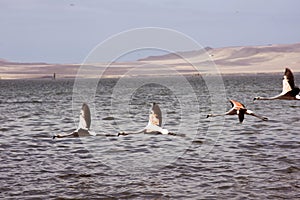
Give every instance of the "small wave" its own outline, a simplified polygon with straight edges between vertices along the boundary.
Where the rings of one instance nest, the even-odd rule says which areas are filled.
[[[29,100],[27,101],[17,101],[7,102],[3,102],[1,103],[12,104],[40,104],[44,102],[37,100]]]
[[[233,187],[232,185],[222,185],[217,188],[223,190],[229,189]]]
[[[203,144],[203,141],[199,140],[195,140],[191,142],[194,144]]]
[[[92,175],[90,174],[64,174],[66,175],[61,175],[57,177],[61,179],[74,178],[79,178],[92,177]]]
[[[277,172],[288,173],[288,174],[292,173],[299,172],[300,170],[298,167],[294,166],[290,166],[284,169],[274,170]]]
[[[21,119],[30,118],[32,116],[30,115],[23,115],[17,118]]]
[[[116,118],[112,117],[109,116],[109,117],[102,118],[102,120],[114,120]]]
[[[299,145],[297,144],[278,144],[279,149],[280,148],[287,149],[298,149],[299,147]]]
[[[49,101],[33,100],[26,100],[24,101],[1,101],[0,104],[38,104],[47,103],[51,104],[52,103],[57,103],[54,101]]]
[[[292,108],[300,108],[300,106],[292,105],[288,106]]]
[[[176,114],[176,111],[168,111],[167,114]]]
[[[139,192],[133,193],[128,191],[124,191],[120,193],[117,193],[111,194],[111,198],[124,199],[156,199],[169,199],[169,197],[159,193],[153,193],[143,192]],[[131,185],[135,187],[142,185]],[[120,187],[122,187],[121,185]]]
[[[0,132],[6,132],[10,130],[7,128],[0,128]]]

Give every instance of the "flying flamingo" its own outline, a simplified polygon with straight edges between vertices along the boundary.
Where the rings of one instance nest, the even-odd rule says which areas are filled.
[[[167,129],[164,129],[160,126],[162,126],[162,114],[158,104],[154,103],[150,109],[148,125],[144,128],[138,131],[134,132],[127,133],[125,132],[121,132],[117,135],[139,134],[137,133],[147,133],[158,134],[156,133],[163,134],[172,134],[174,133],[170,133]]]
[[[240,123],[242,123],[244,119],[244,116],[245,114],[254,116],[267,122],[268,118],[259,116],[254,113],[253,111],[246,109],[244,105],[241,103],[237,101],[233,100],[229,100],[232,106],[232,109],[225,113],[221,114],[209,114],[208,113],[207,118],[210,117],[220,116],[229,115],[238,115],[238,116]]]
[[[272,97],[255,97],[254,100],[273,100],[277,99],[286,100],[300,100],[300,96],[299,95],[300,89],[296,86],[295,86],[293,73],[292,72],[289,68],[286,68],[285,73],[283,77],[283,86],[282,91],[279,95]]]
[[[67,134],[58,134],[53,136],[53,139],[58,138],[71,137],[75,137],[92,136],[96,136],[96,133],[90,131],[91,119],[90,109],[86,103],[83,103],[81,110],[79,123],[78,127],[74,132]]]

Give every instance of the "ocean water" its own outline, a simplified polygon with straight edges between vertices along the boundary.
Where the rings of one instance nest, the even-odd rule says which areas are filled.
[[[88,80],[32,80],[0,80],[0,124],[0,199],[222,199],[300,199],[300,101],[252,101],[255,96],[274,96],[281,92],[282,76],[272,75],[248,76],[223,76],[222,86],[214,78],[194,77],[180,78],[172,77]],[[146,125],[151,102],[158,102],[163,114],[163,126],[177,135],[167,135],[137,134],[117,137],[118,132],[139,130]],[[81,105],[84,101],[88,103],[92,113],[92,130],[98,134],[94,137],[51,139],[54,134],[72,132],[77,126]],[[257,114],[268,117],[268,122],[248,115],[242,124],[238,122],[237,116],[206,118],[207,113],[222,113],[231,108],[228,98],[240,101]],[[295,76],[296,84],[300,84],[300,76]]]

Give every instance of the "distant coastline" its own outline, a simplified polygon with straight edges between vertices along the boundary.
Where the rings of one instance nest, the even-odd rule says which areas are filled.
[[[274,45],[260,46],[256,46],[213,48],[207,48],[194,51],[173,53],[160,56],[150,56],[136,61],[128,62],[112,63],[107,69],[107,63],[96,63],[89,67],[89,71],[83,73],[79,78],[99,78],[100,73],[103,73],[103,78],[133,77],[154,76],[173,76],[177,74],[188,76],[193,76],[199,73],[202,75],[209,75],[213,74],[215,70],[210,71],[215,68],[224,76],[231,76],[236,75],[243,76],[247,75],[282,74],[285,67],[290,67],[296,75],[300,72],[300,43],[294,44]],[[32,62],[28,63],[22,63],[0,59],[0,79],[51,79],[55,73],[57,79],[71,79],[77,77],[77,73],[82,64],[53,64],[41,62],[36,63]],[[193,65],[202,71],[198,71],[186,60],[191,60]]]

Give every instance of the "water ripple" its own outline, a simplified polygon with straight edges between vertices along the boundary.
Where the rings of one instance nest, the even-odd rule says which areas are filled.
[[[191,99],[188,104],[200,103],[199,110],[192,110],[188,113],[182,113],[179,101],[168,88],[142,87],[133,95],[129,113],[122,109],[118,114],[111,112],[111,100],[115,98],[111,96],[116,79],[100,80],[103,87],[99,87],[94,100],[96,111],[97,118],[92,122],[93,130],[100,136],[85,138],[71,138],[52,140],[52,135],[58,133],[69,133],[75,130],[78,117],[73,114],[72,101],[73,80],[48,81],[44,80],[18,80],[8,81],[0,80],[1,91],[0,111],[6,115],[0,116],[0,156],[0,199],[168,199],[298,199],[300,184],[299,154],[300,144],[299,139],[300,117],[296,114],[300,106],[299,102],[279,101],[253,103],[252,98],[260,93],[271,96],[279,92],[273,87],[282,88],[277,82],[281,77],[265,76],[267,77],[245,76],[243,77],[224,77],[228,97],[242,101],[250,109],[269,118],[269,121],[261,121],[248,115],[241,125],[235,115],[210,119],[204,118],[210,111],[210,98],[204,82],[195,77],[188,78],[196,91],[197,101]],[[105,134],[117,135],[121,128],[128,130],[138,130],[146,124],[149,107],[146,101],[156,101],[160,103],[165,117],[164,126],[177,134],[165,136],[157,135],[135,135],[106,137]],[[188,118],[198,118],[199,124],[181,124],[181,120]],[[186,99],[190,97],[184,90],[181,95]],[[170,82],[175,85],[177,80],[170,78]],[[191,134],[191,130],[198,130],[196,135]],[[208,129],[212,131],[210,136],[206,133]],[[128,124],[127,117],[134,122]],[[223,105],[229,109],[231,104]],[[285,107],[284,113],[281,109],[273,109]],[[221,130],[221,134],[212,135]],[[211,150],[209,144],[215,144]],[[185,129],[178,129],[180,124]],[[224,125],[220,123],[225,118]],[[184,130],[180,134],[177,130]],[[203,150],[210,149],[208,153]],[[154,95],[149,97],[149,92]],[[266,81],[270,84],[262,84]],[[300,80],[299,76],[295,79]]]

